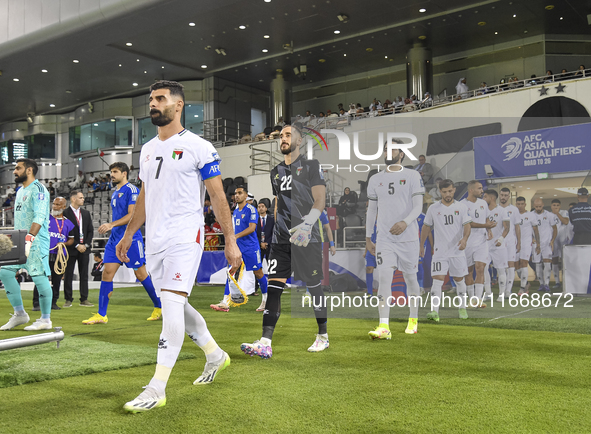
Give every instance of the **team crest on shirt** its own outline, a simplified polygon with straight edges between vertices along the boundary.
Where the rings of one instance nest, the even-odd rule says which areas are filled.
[[[172,155],[172,159],[174,160],[178,160],[182,159],[184,150],[182,149],[174,149]]]
[[[455,211],[454,213],[455,215],[459,215],[459,211]]]
[[[482,206],[480,206],[480,209],[483,210],[485,208]]]
[[[23,202],[26,201],[27,197],[27,195],[24,195],[22,199]]]
[[[303,169],[303,167],[298,167],[296,172],[296,176],[297,175],[299,176],[301,173]]]
[[[547,217],[543,217],[543,220],[547,220]]]
[[[241,214],[241,218],[244,219],[245,218],[245,214]]]
[[[176,272],[178,273],[175,273],[173,278],[172,280],[178,281],[182,281],[181,274],[181,273]]]
[[[123,193],[118,193],[118,197],[121,198],[123,195]]]
[[[400,180],[400,185],[405,185],[406,184],[406,180],[404,179],[402,180]]]
[[[496,219],[498,217],[498,213],[495,213],[494,216]]]
[[[383,187],[383,183],[379,183],[379,187]]]

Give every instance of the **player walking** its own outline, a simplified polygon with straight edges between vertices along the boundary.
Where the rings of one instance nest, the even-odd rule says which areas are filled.
[[[25,249],[27,260],[25,264],[4,266],[0,269],[0,279],[4,285],[7,298],[14,309],[14,314],[8,322],[0,328],[0,330],[9,330],[15,327],[29,322],[29,316],[25,311],[23,305],[20,286],[16,279],[16,273],[20,268],[25,268],[34,281],[39,293],[39,303],[41,311],[41,318],[37,320],[31,325],[23,328],[28,331],[47,330],[52,328],[52,323],[50,318],[52,302],[52,289],[48,279],[51,274],[49,266],[49,248],[50,244],[49,233],[50,196],[48,191],[42,183],[34,178],[39,168],[33,159],[19,158],[14,169],[15,180],[17,184],[22,183],[22,187],[17,192],[14,206],[15,210],[15,230],[27,230]]]
[[[420,291],[417,275],[419,259],[419,235],[417,219],[421,213],[425,189],[419,172],[412,170],[405,170],[401,165],[405,156],[401,149],[394,148],[396,144],[403,144],[394,138],[391,144],[384,144],[384,157],[387,168],[370,178],[367,191],[369,202],[366,221],[366,247],[369,253],[375,256],[379,271],[378,294],[381,298],[379,308],[379,325],[367,334],[373,339],[391,339],[391,332],[389,326],[390,306],[388,300],[391,296],[391,288],[394,272],[398,269],[402,272],[406,284],[410,313],[406,333],[411,334],[417,333],[418,308]],[[377,218],[377,240],[375,244],[371,240],[373,228]]]
[[[504,243],[506,237],[510,230],[510,219],[507,215],[504,208],[497,204],[498,193],[494,190],[487,190],[483,196],[488,205],[489,213],[489,220],[497,224],[491,229],[493,237],[488,241],[489,245],[489,253],[493,266],[497,269],[498,277],[499,292],[498,301],[503,301],[506,290],[508,261],[507,258],[507,250]]]
[[[109,166],[112,181],[116,189],[111,197],[112,217],[112,222],[102,224],[98,229],[99,234],[106,234],[110,229],[111,233],[105,248],[103,263],[104,267],[102,275],[99,296],[99,311],[90,318],[81,322],[88,325],[108,322],[107,309],[113,290],[113,279],[117,271],[123,263],[117,257],[115,248],[125,233],[126,227],[132,216],[139,192],[137,187],[128,182],[129,167],[124,162],[115,162]],[[135,275],[144,287],[154,305],[154,309],[151,316],[146,319],[151,321],[161,319],[161,302],[157,295],[151,279],[146,270],[144,248],[141,233],[138,229],[133,235],[133,241],[127,254],[130,260],[125,266],[134,270]]]
[[[318,223],[320,215],[325,206],[325,181],[317,160],[307,160],[300,152],[302,134],[299,125],[286,125],[280,132],[280,149],[285,159],[271,171],[271,182],[276,200],[274,232],[268,266],[269,280],[266,307],[263,313],[263,330],[261,339],[251,343],[242,343],[241,350],[246,354],[267,359],[272,356],[271,343],[275,327],[281,312],[281,296],[287,280],[294,270],[296,280],[304,281],[312,297],[318,330],[315,342],[307,350],[311,352],[320,352],[329,347],[327,328],[327,310],[324,294],[321,288],[322,272],[322,249]]]
[[[526,202],[525,198],[520,196],[516,200],[516,205],[519,211],[520,227],[521,240],[519,253],[518,272],[521,281],[520,288],[518,295],[528,294],[528,289],[529,261],[532,253],[533,237],[533,226],[534,216],[532,212],[526,210]]]
[[[457,288],[457,296],[460,297],[459,319],[468,319],[466,308],[466,285],[464,278],[468,273],[466,256],[464,251],[471,233],[471,218],[468,213],[468,207],[464,204],[454,200],[455,188],[452,180],[446,179],[439,183],[440,194],[442,199],[429,207],[423,225],[420,242],[420,256],[423,257],[425,253],[424,245],[433,227],[435,243],[435,252],[432,259],[431,273],[433,278],[433,283],[431,291],[433,309],[426,317],[430,319],[439,322],[439,309],[441,302],[442,287],[447,274],[454,278]]]
[[[552,264],[552,272],[554,276],[555,282],[553,289],[559,289],[561,284],[560,281],[560,274],[562,251],[564,245],[568,244],[569,234],[570,229],[569,224],[570,223],[568,211],[566,210],[561,210],[561,203],[559,199],[553,199],[551,203],[551,211],[556,217],[558,221],[557,228],[557,235],[554,242]]]
[[[468,272],[466,279],[467,293],[470,301],[474,295],[478,300],[478,304],[474,307],[486,307],[483,301],[485,273],[485,269],[489,263],[488,240],[492,239],[492,235],[491,228],[495,227],[496,223],[488,219],[489,213],[488,204],[481,198],[483,194],[483,188],[481,183],[475,180],[468,182],[468,196],[460,202],[468,207],[468,213],[471,218],[471,232],[466,247],[465,252],[468,268]],[[474,269],[476,269],[476,279],[473,278]]]
[[[519,209],[510,203],[511,191],[505,187],[500,190],[499,200],[500,202],[500,206],[504,208],[510,222],[510,230],[505,240],[505,244],[507,251],[508,266],[507,273],[506,297],[510,296],[515,277],[515,270],[518,264],[521,239],[520,232],[520,226]]]
[[[536,271],[541,282],[538,290],[550,292],[549,284],[551,271],[552,253],[555,240],[557,236],[557,231],[558,219],[556,215],[544,209],[543,201],[537,197],[534,202],[534,224],[533,229],[536,242],[536,252],[537,256]]]
[[[207,188],[214,211],[225,235],[225,254],[233,272],[241,265],[241,256],[232,230],[231,217],[222,184],[218,153],[210,143],[183,128],[181,120],[184,104],[183,85],[173,81],[158,81],[150,87],[149,106],[152,123],[158,126],[158,135],[143,146],[140,156],[140,174],[143,184],[130,220],[123,237],[117,246],[117,258],[123,262],[129,262],[128,251],[133,243],[134,234],[146,223],[146,261],[152,279],[162,304],[162,331],[159,342],[155,375],[142,393],[135,399],[125,404],[124,409],[131,412],[141,412],[166,405],[165,388],[182,346],[185,332],[204,352],[206,357],[205,369],[193,384],[199,385],[212,383],[219,372],[230,364],[230,358],[217,344],[211,335],[203,318],[188,302],[196,277],[203,249],[204,236],[203,199]]]

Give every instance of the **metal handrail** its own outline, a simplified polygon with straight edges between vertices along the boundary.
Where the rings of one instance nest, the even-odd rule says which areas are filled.
[[[260,172],[265,173],[269,173],[275,165],[283,160],[279,157],[277,151],[279,143],[279,139],[269,139],[271,140],[258,141],[250,144],[249,147],[251,150],[251,161],[252,163],[250,167],[253,175],[254,175]]]

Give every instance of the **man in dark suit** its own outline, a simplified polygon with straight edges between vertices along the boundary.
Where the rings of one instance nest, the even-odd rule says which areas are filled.
[[[76,262],[78,263],[79,278],[80,306],[87,307],[95,306],[88,301],[88,275],[89,257],[94,230],[90,213],[88,211],[81,208],[84,204],[84,196],[82,192],[74,190],[70,193],[71,206],[64,210],[63,215],[73,223],[78,230],[75,232],[73,245],[67,247],[69,258],[67,265],[64,286],[64,296],[66,301],[63,308],[72,307],[73,297],[72,285],[74,270]]]
[[[262,198],[258,204],[259,220],[257,224],[256,232],[260,243],[261,251],[261,259],[265,258],[267,261],[270,251],[270,245],[272,241],[274,222],[273,214],[268,212],[271,205],[269,198]]]

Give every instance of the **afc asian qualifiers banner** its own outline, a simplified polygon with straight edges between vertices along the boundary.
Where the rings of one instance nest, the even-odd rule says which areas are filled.
[[[530,175],[548,172],[554,173],[578,171],[588,171],[591,158],[591,145],[588,140],[591,135],[591,123],[582,124],[483,137],[474,138],[475,175],[477,179],[497,178]],[[488,175],[485,170],[485,165],[490,165],[494,172],[492,176]]]

